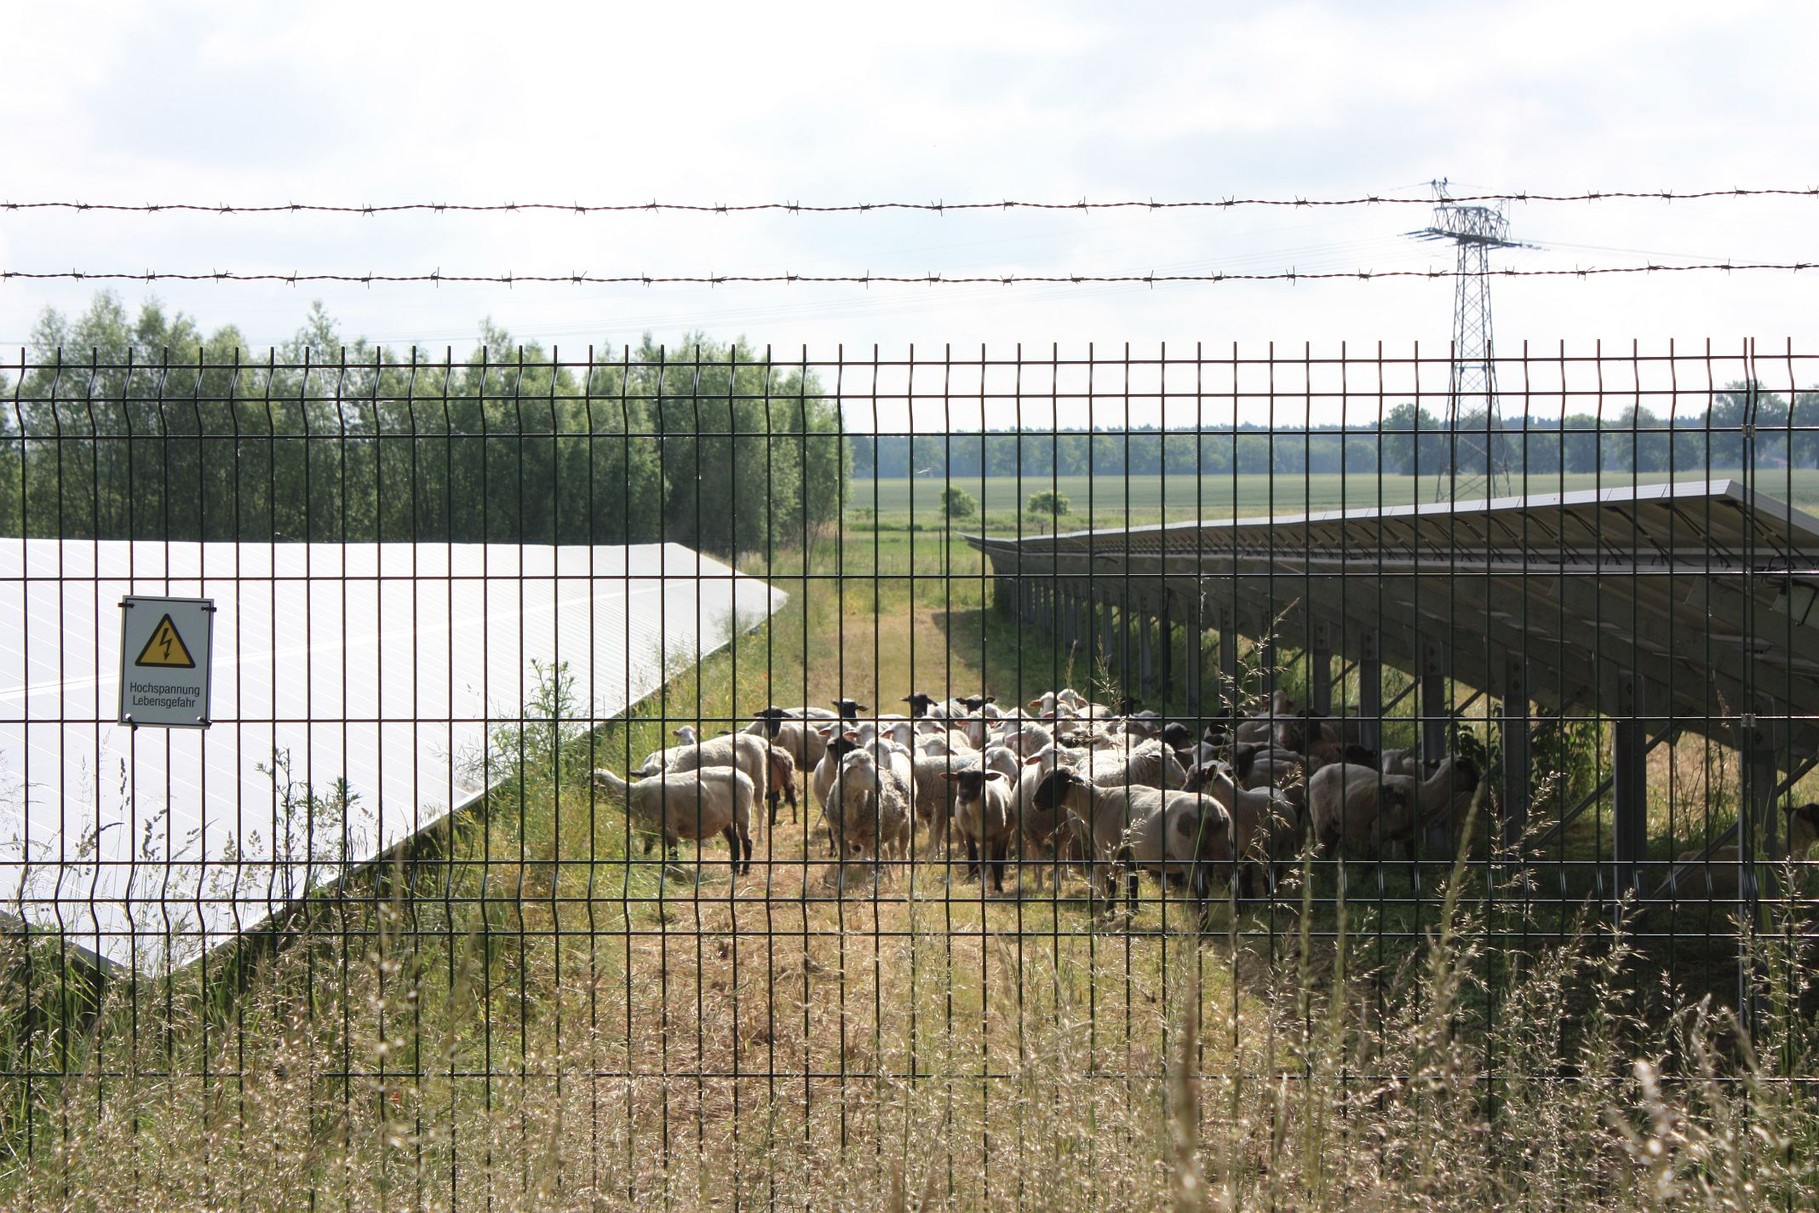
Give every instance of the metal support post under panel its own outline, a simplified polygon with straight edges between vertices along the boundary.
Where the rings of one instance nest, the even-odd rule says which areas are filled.
[[[1158,622],[1159,649],[1158,654],[1157,699],[1167,701],[1173,694],[1173,674],[1174,630],[1166,598],[1164,598]]]
[[[1198,718],[1202,711],[1202,635],[1197,619],[1191,618],[1184,624],[1184,668],[1186,687],[1187,713]]]
[[[1320,716],[1332,715],[1332,654],[1329,625],[1321,623],[1316,625],[1311,660],[1310,682],[1311,708]]]
[[[1241,706],[1239,702],[1238,662],[1236,620],[1231,615],[1221,618],[1218,636],[1218,657],[1222,696],[1227,710],[1236,711]]]
[[[1447,698],[1444,655],[1439,645],[1430,642],[1423,645],[1423,661],[1419,689],[1419,707],[1421,718],[1422,759],[1426,770],[1431,773],[1446,755],[1450,717],[1450,702]]]
[[[1777,755],[1767,730],[1747,724],[1740,732],[1743,786],[1743,803],[1749,811],[1739,822],[1739,851],[1748,878],[1753,872],[1753,862],[1759,860],[1771,861],[1781,859],[1778,838],[1776,803],[1779,778]]]
[[[1131,627],[1137,622],[1131,613],[1130,589],[1126,589],[1123,600],[1119,606],[1119,686],[1124,687],[1124,694],[1131,695],[1131,670],[1137,666],[1137,637],[1131,636]]]
[[[1102,648],[1098,659],[1109,668],[1114,661],[1117,650],[1116,641],[1116,620],[1111,604],[1103,601],[1098,607],[1101,614],[1102,626]],[[1097,674],[1097,669],[1087,671],[1086,681],[1090,683]]]
[[[1359,698],[1358,704],[1360,744],[1369,750],[1381,749],[1382,689],[1381,665],[1376,631],[1370,630],[1361,635],[1358,669]]]
[[[1646,754],[1648,744],[1642,715],[1641,693],[1633,674],[1620,676],[1618,713],[1613,722],[1614,735],[1612,761],[1614,896],[1620,897],[1629,892],[1641,890],[1641,867],[1647,856]]]
[[[1134,693],[1138,698],[1147,700],[1151,694],[1153,669],[1153,634],[1154,622],[1144,607],[1138,606],[1134,619],[1136,634],[1136,679],[1127,679],[1127,686],[1134,684]]]
[[[1523,664],[1512,655],[1507,661],[1501,719],[1502,786],[1500,795],[1503,818],[1503,834],[1505,845],[1517,846],[1527,826],[1530,794],[1530,771],[1531,763],[1529,706]]]
[[[1276,669],[1277,651],[1274,637],[1270,636],[1260,640],[1256,650],[1257,659],[1261,677],[1262,693],[1266,701],[1273,695],[1277,685]]]

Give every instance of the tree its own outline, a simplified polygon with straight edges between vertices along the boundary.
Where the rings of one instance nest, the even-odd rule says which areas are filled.
[[[951,521],[973,517],[977,512],[978,504],[976,498],[964,488],[949,486],[943,490],[943,509],[946,517]]]
[[[397,355],[343,335],[318,303],[292,340],[266,355],[252,355],[231,326],[207,335],[191,320],[147,302],[134,319],[116,296],[103,292],[75,322],[48,308],[34,329],[32,359],[0,431],[8,471],[0,479],[0,527],[8,533],[76,538],[362,541],[374,540],[602,544],[672,541],[727,555],[795,547],[838,515],[852,461],[837,404],[806,366],[780,365],[746,346],[689,337],[678,354],[646,339],[642,349],[566,362],[488,322],[466,359]]]
[[[1070,510],[1070,503],[1065,494],[1057,490],[1042,490],[1031,495],[1026,504],[1026,511],[1032,515],[1058,517],[1067,515]]]

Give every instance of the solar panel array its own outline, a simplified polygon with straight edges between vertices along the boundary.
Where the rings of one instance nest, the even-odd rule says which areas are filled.
[[[1819,520],[1731,480],[1634,486],[1500,499],[1177,524],[1016,539],[975,539],[1000,577],[1063,586],[1140,611],[1360,658],[1371,634],[1381,660],[1416,673],[1432,669],[1499,696],[1518,669],[1524,693],[1544,710],[1636,716],[1661,717],[1726,742],[1745,713],[1782,728],[1776,747],[1797,762],[1819,753],[1819,612],[1809,612],[1819,589]]]
[[[0,544],[0,611],[17,623],[0,636],[0,904],[113,962],[143,970],[184,963],[475,801],[500,776],[487,754],[489,727],[520,719],[558,668],[571,680],[580,714],[599,720],[624,712],[675,674],[766,619],[786,601],[783,593],[676,543],[594,548],[495,544],[303,544],[26,540]],[[119,726],[120,600],[129,594],[206,597],[215,600],[212,726],[204,731]]]

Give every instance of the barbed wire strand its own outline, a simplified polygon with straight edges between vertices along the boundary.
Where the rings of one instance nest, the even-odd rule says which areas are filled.
[[[1443,199],[1375,194],[1331,199],[1249,197],[1173,200],[1050,201],[1012,200],[961,202],[920,202],[898,201],[828,204],[777,201],[741,204],[661,202],[591,204],[546,202],[477,204],[434,202],[347,205],[312,203],[232,204],[224,203],[130,203],[67,201],[0,201],[0,211],[64,210],[77,212],[245,214],[349,214],[370,216],[405,213],[565,213],[580,214],[658,212],[725,214],[757,212],[814,213],[925,212],[1039,210],[1049,211],[1225,209],[1249,207],[1272,208],[1326,208],[1383,205],[1394,206],[1520,202],[1579,203],[1621,200],[1684,201],[1724,198],[1819,197],[1819,187],[1795,188],[1768,187],[1697,190],[1623,190],[1552,193],[1526,191],[1469,194]]]
[[[1155,286],[1168,284],[1322,280],[1443,279],[1463,276],[1458,269],[1427,269],[1241,273],[1055,274],[953,275],[939,273],[835,275],[783,274],[599,275],[584,272],[563,274],[452,274],[436,271],[425,274],[248,272],[221,270],[201,272],[142,271],[138,272],[0,270],[0,283],[16,280],[29,281],[58,280],[107,282],[212,281],[220,282],[331,283],[370,285],[426,283],[439,284],[705,285],[772,284],[929,285],[1118,284]],[[1499,278],[1558,277],[1588,277],[1635,274],[1715,272],[1798,272],[1819,269],[1819,262],[1784,262],[1780,263],[1709,263],[1682,265],[1601,266],[1549,269],[1489,269],[1484,276]]]

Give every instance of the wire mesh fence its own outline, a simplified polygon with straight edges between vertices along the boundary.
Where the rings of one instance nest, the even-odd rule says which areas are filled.
[[[8,617],[0,741],[0,869],[10,927],[0,1001],[0,1189],[13,1207],[1178,1207],[1338,1207],[1417,1196],[1439,1207],[1623,1205],[1693,1197],[1800,1208],[1813,1193],[1809,960],[1819,694],[1819,396],[1811,354],[1711,347],[1505,355],[1491,395],[1458,399],[1449,351],[1105,351],[793,356],[734,347],[582,358],[488,349],[470,358],[22,357],[5,371],[0,561]]]

